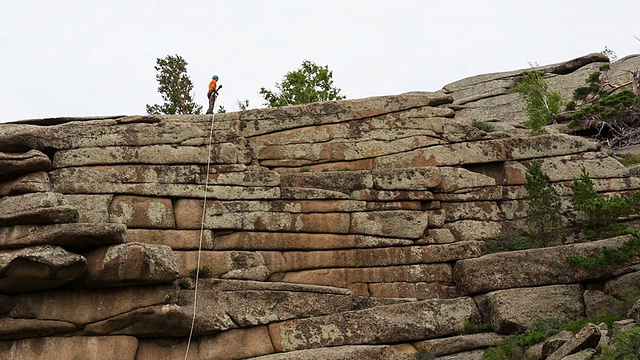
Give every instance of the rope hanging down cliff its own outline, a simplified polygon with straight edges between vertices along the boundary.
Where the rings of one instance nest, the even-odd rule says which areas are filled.
[[[198,288],[200,269],[203,237],[204,235],[204,227],[206,212],[206,206],[209,182],[209,176],[211,161],[213,134],[215,119],[215,113],[211,112],[211,121],[209,139],[205,183],[202,211],[198,251],[194,289],[193,313],[189,336],[184,359],[187,360],[194,330],[197,307]],[[210,99],[209,107],[212,109],[215,104],[215,100],[218,94],[217,92],[223,85],[219,85],[215,91],[215,98],[212,94],[208,94]],[[217,76],[213,76],[216,78],[217,81]]]

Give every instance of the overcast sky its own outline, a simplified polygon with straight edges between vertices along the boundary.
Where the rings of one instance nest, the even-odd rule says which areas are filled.
[[[436,91],[451,82],[473,75],[527,68],[531,62],[543,65],[560,62],[609,48],[620,57],[640,52],[638,16],[640,9],[639,0],[497,0],[493,1],[471,0],[307,0],[160,0],[156,1],[122,0],[92,1],[85,0],[5,1],[0,6],[0,122],[25,119],[70,116],[137,115],[145,113],[145,104],[162,103],[154,70],[157,58],[178,54],[188,62],[187,72],[193,82],[195,100],[205,106],[207,85],[212,75],[217,73],[223,86],[217,103],[230,111],[238,110],[237,101],[248,99],[251,108],[264,107],[259,87],[274,89],[286,73],[297,69],[305,59],[333,70],[334,84],[350,99],[415,91]]]

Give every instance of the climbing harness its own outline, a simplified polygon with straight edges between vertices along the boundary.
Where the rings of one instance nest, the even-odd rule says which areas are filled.
[[[190,347],[193,335],[195,324],[197,305],[198,288],[201,258],[205,219],[206,213],[206,206],[209,181],[209,176],[211,161],[213,134],[215,119],[215,113],[212,113],[209,138],[208,147],[207,165],[206,170],[205,185],[201,221],[198,251],[194,289],[193,313],[189,336],[184,359],[187,360]],[[219,90],[222,86],[220,85],[217,90]],[[213,105],[215,105],[215,98],[214,101]]]

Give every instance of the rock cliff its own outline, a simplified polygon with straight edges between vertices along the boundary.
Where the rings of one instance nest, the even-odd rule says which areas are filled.
[[[564,199],[571,197],[571,181],[584,165],[602,196],[639,190],[637,171],[626,167],[589,139],[569,135],[564,124],[549,125],[550,134],[532,137],[519,125],[525,118],[519,98],[508,90],[521,78],[523,70],[463,79],[434,93],[424,92],[222,114],[201,115],[39,119],[0,125],[0,350],[9,359],[62,358],[141,360],[184,357],[188,345],[190,359],[415,359],[424,348],[437,357],[458,353],[472,358],[503,334],[521,331],[537,320],[553,317],[594,315],[603,309],[598,301],[623,298],[626,293],[639,290],[640,274],[634,265],[594,274],[570,266],[564,259],[571,254],[589,255],[624,243],[626,237],[574,244],[570,238],[554,247],[484,255],[486,239],[525,228],[525,172],[536,158]],[[565,97],[606,59],[594,54],[564,63],[537,68]],[[640,68],[640,56],[631,56],[612,64],[612,76],[623,76],[625,70]],[[489,323],[494,332],[477,335],[457,335],[469,321]],[[488,133],[470,125],[474,119],[493,123],[498,131]],[[189,277],[200,261],[202,274],[196,291]]]

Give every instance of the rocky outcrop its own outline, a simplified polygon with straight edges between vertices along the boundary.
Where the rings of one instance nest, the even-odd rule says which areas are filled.
[[[516,230],[526,231],[525,173],[533,160],[537,160],[565,201],[572,195],[572,181],[585,166],[603,197],[639,190],[637,175],[589,140],[560,132],[562,126],[550,126],[550,134],[531,138],[518,125],[523,116],[518,98],[507,90],[522,76],[523,70],[464,79],[435,93],[419,92],[373,98],[244,111],[211,116],[191,115],[38,120],[0,125],[0,219],[0,348],[14,359],[57,357],[148,359],[183,357],[189,346],[189,358],[244,359],[413,359],[431,355],[447,358],[476,358],[502,334],[522,331],[539,319],[600,313],[603,304],[624,303],[627,290],[638,285],[637,263],[589,274],[565,263],[567,255],[595,255],[604,247],[620,246],[628,237],[574,245],[570,236],[555,247],[485,255],[485,240]],[[551,83],[566,92],[604,59],[594,55],[561,64],[537,68]],[[470,335],[458,334],[470,323],[489,323],[493,332]],[[489,134],[470,125],[473,120],[494,121],[499,130]],[[616,74],[635,63],[636,56],[612,65]],[[199,267],[197,280],[188,278]],[[573,211],[565,204],[563,215]]]

